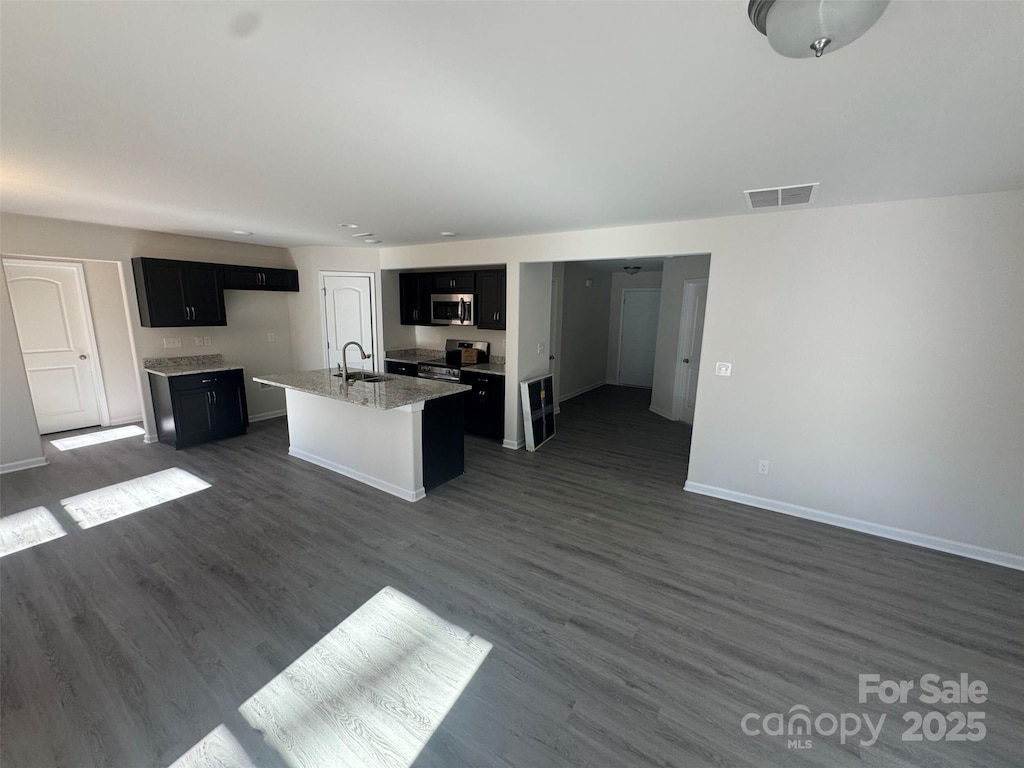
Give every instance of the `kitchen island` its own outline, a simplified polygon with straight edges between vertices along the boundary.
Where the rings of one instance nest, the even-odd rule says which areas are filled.
[[[334,370],[328,369],[253,377],[256,382],[285,389],[290,442],[289,454],[372,486],[411,502],[424,498],[425,492],[464,473],[464,410],[462,393],[472,389],[468,385],[387,374],[374,374],[378,380],[344,382]]]

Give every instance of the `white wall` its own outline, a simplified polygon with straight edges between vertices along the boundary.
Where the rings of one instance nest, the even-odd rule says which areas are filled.
[[[10,471],[45,464],[40,437],[24,365],[5,274],[0,266],[0,345],[0,471]]]
[[[678,257],[665,260],[661,281],[662,289],[651,401],[651,410],[666,417],[672,417],[677,375],[684,282],[690,279],[709,277],[711,256],[704,254]],[[709,358],[702,356],[705,362]]]
[[[0,215],[0,251],[3,255],[113,262],[125,283],[130,321],[129,331],[139,362],[145,357],[222,353],[228,361],[240,363],[245,367],[247,396],[251,418],[280,411],[284,406],[283,392],[275,390],[262,391],[249,379],[252,375],[290,369],[291,338],[287,300],[274,292],[226,291],[227,326],[203,328],[143,328],[140,321],[130,259],[137,256],[285,268],[294,267],[286,250],[272,247],[5,213]],[[141,391],[145,427],[149,436],[156,437],[148,381],[141,369],[136,369],[136,382]],[[181,349],[164,349],[162,343],[163,337],[181,337]],[[210,336],[212,346],[197,347],[194,340],[196,336]],[[267,342],[266,331],[274,331],[276,343]]]
[[[511,238],[382,249],[382,266],[395,269],[479,263],[481,258],[512,264],[712,253],[703,354],[688,480],[705,490],[747,494],[759,503],[800,513],[798,507],[848,517],[857,525],[883,525],[907,531],[933,546],[950,546],[924,537],[953,541],[964,552],[983,558],[988,550],[1024,555],[1024,523],[1020,501],[1024,496],[1024,307],[1024,191],[852,206],[763,212],[741,216]],[[509,268],[509,383],[518,382],[519,273]],[[732,361],[733,377],[714,377],[713,362]],[[773,461],[769,477],[755,473],[759,457]],[[506,402],[506,436],[515,411]]]
[[[557,397],[560,402],[605,383],[608,353],[610,299],[613,276],[606,271],[584,263],[568,263],[563,265],[560,288],[562,296],[559,354],[556,363],[558,378]],[[592,281],[592,286],[587,286],[587,280]]]
[[[519,316],[517,346],[518,351],[516,376],[506,377],[506,387],[515,390],[515,407],[520,409],[514,434],[514,445],[519,446],[526,442],[523,424],[518,382],[550,373],[551,367],[549,344],[550,340],[552,286],[553,271],[551,263],[524,263],[519,266],[517,284]],[[506,421],[505,445],[512,444]],[[506,407],[511,398],[506,397]]]
[[[624,289],[661,289],[662,273],[658,271],[651,271],[645,270],[633,276],[624,273],[616,273],[611,276],[610,305],[605,380],[609,383],[618,384],[618,363],[620,340],[622,301],[622,293]]]

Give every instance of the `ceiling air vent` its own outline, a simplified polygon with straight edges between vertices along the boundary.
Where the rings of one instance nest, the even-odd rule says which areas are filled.
[[[811,184],[753,190],[748,190],[744,192],[751,209],[768,208],[809,203],[818,183]]]

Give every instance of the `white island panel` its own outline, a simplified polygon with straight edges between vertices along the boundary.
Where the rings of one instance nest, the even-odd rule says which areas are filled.
[[[288,388],[286,392],[290,445],[289,454],[339,473],[409,501],[416,501],[424,497],[422,443],[422,414],[424,403],[420,402],[386,410],[381,410]]]

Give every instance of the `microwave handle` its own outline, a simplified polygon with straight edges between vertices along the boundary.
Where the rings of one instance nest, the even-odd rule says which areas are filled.
[[[459,299],[459,321],[463,324],[465,321],[465,317],[466,303],[464,299]]]

